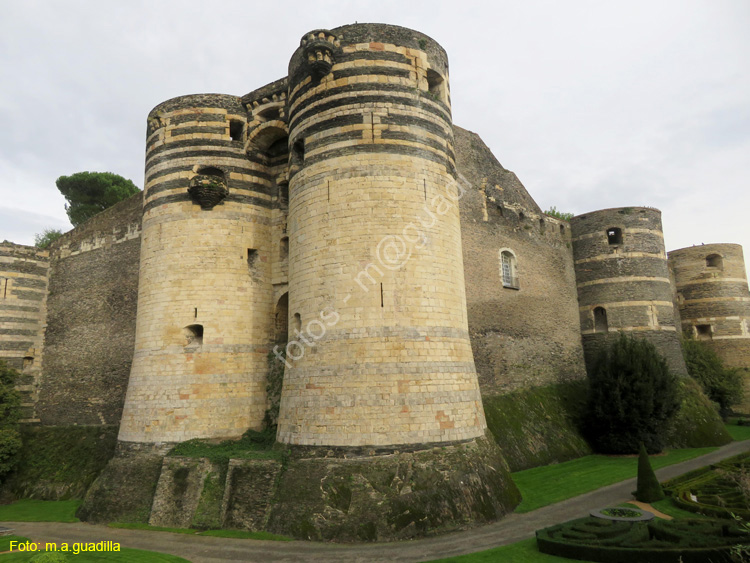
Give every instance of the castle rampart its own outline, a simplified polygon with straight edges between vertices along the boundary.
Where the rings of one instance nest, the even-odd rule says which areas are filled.
[[[571,220],[573,250],[575,262],[582,339],[587,362],[591,361],[597,350],[615,333],[623,331],[650,340],[666,358],[672,370],[679,375],[687,375],[675,319],[672,288],[664,246],[660,210],[636,207],[601,210],[577,216]]]
[[[467,183],[460,202],[463,249],[469,327],[473,352],[483,396],[498,394],[531,386],[546,385],[585,377],[569,226],[566,222],[544,214],[514,174],[502,167],[476,133],[455,127],[457,166],[463,182]]]
[[[97,215],[55,241],[50,247],[51,259],[49,290],[47,301],[48,314],[44,345],[44,377],[40,385],[38,411],[40,422],[46,425],[119,425],[133,354],[133,341],[139,277],[138,267],[141,241],[142,194],[139,193]]]

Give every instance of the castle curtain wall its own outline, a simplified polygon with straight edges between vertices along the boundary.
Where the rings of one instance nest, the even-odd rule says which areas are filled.
[[[544,215],[513,173],[503,168],[477,134],[454,126],[458,171],[466,183],[460,205],[469,330],[480,386],[484,395],[499,394],[522,388],[551,384],[585,377],[569,226],[566,222]],[[511,279],[503,279],[502,252],[513,255]]]
[[[139,193],[99,214],[53,243],[47,306],[48,310],[43,359],[44,373],[40,388],[37,408],[39,421],[45,425],[119,425],[132,360],[139,276],[140,228],[143,195]]]

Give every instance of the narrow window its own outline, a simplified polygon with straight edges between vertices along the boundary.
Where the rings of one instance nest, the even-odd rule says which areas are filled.
[[[522,212],[520,212],[519,215],[519,220],[524,221],[525,219],[525,214]]]
[[[203,340],[204,330],[203,325],[196,324],[186,326],[183,330],[183,333],[186,339],[186,343],[185,346],[200,346],[203,344]]]
[[[289,241],[288,237],[283,237],[280,241],[280,246],[279,257],[281,261],[288,259],[289,245]]]
[[[560,231],[560,234],[564,236],[565,234],[565,229],[564,225],[561,224],[559,227]]]
[[[512,252],[506,250],[501,252],[501,274],[503,287],[515,289],[519,289],[519,281],[517,273],[516,259]]]
[[[623,241],[622,236],[622,230],[619,228],[613,227],[606,230],[609,245],[621,245]]]
[[[304,162],[305,150],[304,140],[301,139],[294,142],[292,149],[293,161],[298,164],[302,164]]]
[[[301,331],[301,316],[299,313],[295,313],[294,316],[293,323],[293,327],[296,332],[296,335],[299,335]]]
[[[712,326],[709,324],[704,324],[702,325],[695,325],[695,330],[696,336],[698,340],[712,340]]]
[[[238,120],[231,120],[229,130],[230,136],[233,141],[241,141],[243,132],[243,123]]]
[[[608,332],[608,323],[606,310],[602,307],[596,307],[593,312],[594,316],[594,328],[595,332],[600,333],[604,333]]]
[[[247,259],[248,267],[253,269],[256,265],[256,263],[258,255],[258,250],[256,249],[252,249],[248,248],[247,251]]]
[[[718,254],[711,254],[706,257],[706,267],[721,269],[723,266],[723,261],[722,257]]]
[[[428,91],[434,99],[438,100],[442,100],[444,96],[444,80],[442,76],[437,72],[431,69],[429,69],[426,76],[428,85]]]
[[[288,293],[284,293],[279,299],[276,306],[275,317],[275,338],[276,342],[288,342]]]
[[[543,233],[545,232],[545,228],[546,228],[544,219],[542,218],[539,219],[539,224],[540,232]]]
[[[279,204],[280,208],[285,209],[288,207],[289,197],[289,192],[288,183],[281,183],[278,187],[278,194]]]

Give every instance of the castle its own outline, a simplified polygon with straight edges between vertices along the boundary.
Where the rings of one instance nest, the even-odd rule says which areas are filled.
[[[47,251],[5,243],[0,246],[0,356],[21,372],[25,422],[51,426],[119,425],[117,452],[83,506],[93,521],[138,478],[151,485],[134,496],[151,508],[151,523],[190,525],[189,509],[159,509],[175,471],[162,458],[174,444],[194,438],[233,438],[269,423],[268,360],[284,366],[276,439],[293,453],[288,466],[232,464],[225,480],[259,479],[277,491],[256,520],[246,515],[233,521],[240,527],[265,526],[301,537],[344,538],[407,538],[460,521],[488,521],[512,510],[519,498],[485,420],[483,398],[585,378],[587,360],[614,334],[624,330],[653,342],[677,374],[687,374],[679,341],[681,331],[709,342],[729,366],[750,367],[750,301],[741,246],[716,244],[665,252],[659,210],[639,207],[599,210],[566,221],[544,214],[515,175],[500,164],[477,135],[452,124],[447,54],[434,40],[418,32],[390,25],[358,24],[307,33],[292,56],[286,77],[240,97],[220,94],[187,95],[160,103],[148,116],[144,190],[66,234]],[[351,474],[361,475],[390,519],[365,532],[351,527],[373,508],[367,504],[340,509],[325,486],[321,498],[307,498],[305,477],[333,484]],[[191,476],[194,512],[211,466],[182,465]],[[441,494],[438,501],[416,492],[427,483]],[[372,469],[391,476],[378,488]]]

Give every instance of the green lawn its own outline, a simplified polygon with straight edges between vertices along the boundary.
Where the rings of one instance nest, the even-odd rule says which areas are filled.
[[[30,541],[28,538],[22,536],[11,535],[7,536],[0,536],[0,552],[10,551],[10,542],[13,541],[23,542]]]
[[[520,563],[561,563],[578,561],[570,559],[554,556],[541,553],[537,550],[535,538],[530,538],[510,545],[499,547],[484,551],[460,556],[436,560],[430,563],[495,563],[499,562]]]
[[[732,439],[736,441],[741,441],[750,439],[750,426],[737,426],[737,419],[730,419],[728,423],[725,426]]]
[[[108,552],[86,552],[75,555],[72,551],[65,554],[65,561],[73,563],[191,563],[187,560],[176,556],[156,552],[126,548],[122,548],[119,552],[112,551]],[[1,563],[25,563],[42,552],[15,552],[13,553],[0,556]]]
[[[81,503],[81,500],[46,501],[30,499],[23,499],[7,505],[0,505],[0,522],[78,522],[79,520],[75,517],[75,513]]]
[[[512,474],[512,478],[522,493],[523,500],[515,512],[524,513],[580,495],[617,482],[636,477],[637,473],[637,456],[627,457],[617,457],[597,455],[590,455],[563,463],[524,470]],[[650,457],[654,469],[688,460],[708,453],[718,448],[701,448],[673,450],[663,455]]]

